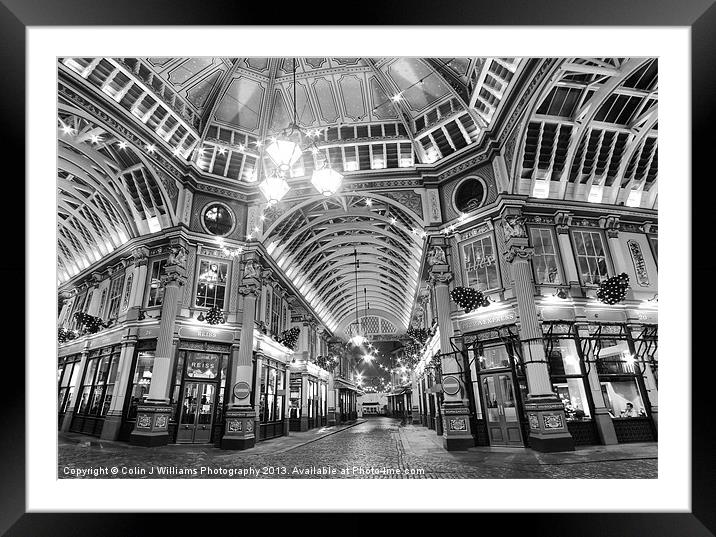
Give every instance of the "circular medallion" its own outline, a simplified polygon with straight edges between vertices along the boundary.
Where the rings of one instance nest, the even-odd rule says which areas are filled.
[[[249,395],[251,390],[249,384],[242,381],[235,384],[233,388],[233,393],[235,398],[239,400],[246,399]]]
[[[442,384],[444,393],[451,395],[456,395],[460,390],[460,385],[459,381],[456,377],[452,376],[445,376]]]

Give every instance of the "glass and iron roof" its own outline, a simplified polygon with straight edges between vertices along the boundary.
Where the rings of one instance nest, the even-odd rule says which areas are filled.
[[[417,179],[496,143],[497,133],[506,132],[499,153],[504,156],[509,178],[508,192],[535,197],[656,208],[658,165],[658,64],[653,58],[236,58],[232,57],[59,58],[61,84],[73,84],[142,135],[141,145],[97,116],[97,108],[84,107],[60,94],[57,122],[58,148],[58,279],[61,284],[76,277],[130,240],[177,225],[177,182],[162,171],[158,153],[200,176],[203,182],[215,182],[251,193],[251,203],[262,203],[257,184],[271,168],[261,146],[291,124],[295,104],[297,123],[310,135],[322,157],[344,176],[343,188],[329,197],[304,189],[272,209],[262,206],[262,230],[258,239],[332,332],[341,334],[355,318],[356,299],[363,316],[367,301],[370,315],[401,331],[407,328],[416,290],[425,234],[422,214],[405,206],[387,185],[405,171]],[[307,184],[318,156],[306,150],[290,170],[289,183]],[[355,297],[354,250],[360,262],[358,293]],[[371,189],[379,180],[383,188]]]

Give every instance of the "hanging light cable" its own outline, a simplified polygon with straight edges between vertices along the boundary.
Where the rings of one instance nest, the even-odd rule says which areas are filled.
[[[358,273],[359,263],[357,255],[357,250],[358,249],[354,248],[354,263],[355,285],[354,301],[355,311],[355,334],[351,337],[351,341],[354,345],[358,346],[362,345],[365,340],[364,336],[361,334],[358,310]]]

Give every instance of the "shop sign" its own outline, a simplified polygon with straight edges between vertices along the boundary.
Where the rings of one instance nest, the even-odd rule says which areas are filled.
[[[657,312],[651,311],[636,311],[634,316],[640,321],[651,323],[658,323],[658,316]]]
[[[464,333],[473,331],[496,325],[512,323],[516,321],[516,317],[514,311],[510,310],[496,312],[485,314],[478,314],[474,317],[459,322],[460,330]]]
[[[218,355],[198,353],[192,353],[187,362],[187,375],[192,378],[216,378],[218,371],[218,363],[219,357]]]
[[[183,339],[195,339],[230,342],[234,340],[234,332],[232,331],[208,328],[204,326],[180,326],[178,333],[179,337]]]
[[[459,380],[455,377],[450,375],[443,378],[442,384],[444,393],[451,395],[456,395],[460,390],[460,385]]]

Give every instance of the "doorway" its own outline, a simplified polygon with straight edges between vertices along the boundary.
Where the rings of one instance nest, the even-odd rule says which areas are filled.
[[[216,385],[212,383],[194,382],[185,382],[181,410],[177,433],[177,443],[210,443],[211,441],[216,389]]]
[[[491,445],[524,447],[520,425],[513,379],[510,372],[504,372],[482,375],[481,382],[486,422]]]

